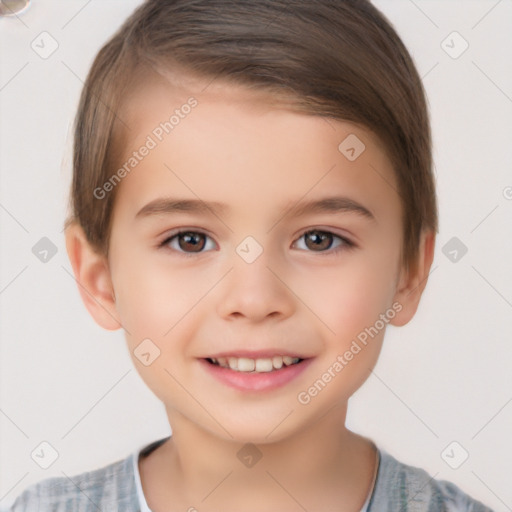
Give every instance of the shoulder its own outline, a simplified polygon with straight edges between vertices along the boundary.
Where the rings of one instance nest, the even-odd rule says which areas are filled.
[[[133,512],[138,511],[138,502],[134,476],[132,455],[126,458],[99,469],[68,477],[54,477],[43,480],[30,486],[19,495],[8,512],[30,512],[35,511],[68,512],[96,512],[100,510],[116,510],[122,512]]]
[[[420,468],[402,463],[387,452],[379,448],[380,460],[376,483],[369,505],[368,512],[382,512],[390,510],[400,510],[404,512],[494,512],[489,508],[465,493],[453,483],[445,480],[437,480],[424,470]]]

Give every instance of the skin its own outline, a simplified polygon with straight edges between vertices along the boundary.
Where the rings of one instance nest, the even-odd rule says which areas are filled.
[[[71,225],[66,232],[67,249],[84,304],[99,325],[112,330],[123,327],[134,365],[147,385],[164,404],[173,433],[171,439],[139,462],[144,493],[151,510],[249,511],[264,510],[360,510],[371,487],[375,465],[374,442],[345,428],[348,398],[368,379],[381,351],[385,327],[305,406],[297,400],[298,393],[308,389],[348,348],[357,335],[398,302],[402,308],[388,324],[403,326],[414,316],[432,263],[435,235],[424,231],[416,264],[409,273],[400,265],[401,231],[401,207],[392,166],[379,140],[363,127],[351,123],[307,115],[271,103],[268,97],[229,84],[213,84],[202,93],[205,84],[153,80],[134,92],[122,119],[132,128],[124,139],[125,159],[144,142],[153,129],[193,95],[199,103],[117,186],[108,258],[92,250],[78,224]],[[296,379],[273,391],[241,392],[215,380],[203,367],[199,359],[223,351],[268,349],[294,351],[314,359]],[[166,196],[226,203],[227,209],[218,216],[190,212],[152,215],[138,220],[135,214],[151,200]],[[372,211],[374,221],[353,212],[311,213],[301,217],[284,213],[299,202],[334,195],[347,196]],[[189,258],[180,251],[179,239],[159,247],[179,227],[208,234],[199,240],[203,252],[189,252]],[[236,253],[236,247],[249,235],[261,245],[263,253],[250,265]],[[147,337],[160,349],[160,356],[147,367],[134,356],[134,349]],[[337,148],[350,133],[365,143],[366,150],[352,163]],[[254,443],[263,456],[255,466],[247,469],[236,456],[243,444]],[[335,234],[321,250],[306,241],[305,231],[319,229]],[[345,237],[355,245],[351,248],[336,236]]]

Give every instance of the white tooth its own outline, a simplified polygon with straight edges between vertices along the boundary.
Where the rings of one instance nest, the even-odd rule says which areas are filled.
[[[210,358],[213,363],[217,363],[217,359],[215,358]]]
[[[223,367],[229,367],[228,363],[227,358],[223,357],[222,358],[218,358],[218,364]]]
[[[293,358],[289,356],[283,356],[283,363],[288,366],[292,364],[293,362]]]
[[[276,369],[280,369],[283,365],[283,357],[281,356],[274,356],[272,359],[272,363],[274,368]]]
[[[254,371],[255,367],[255,362],[253,359],[245,358],[239,358],[238,361],[238,371],[247,372]]]
[[[289,356],[275,356],[271,358],[264,358],[256,359],[231,357],[209,358],[215,363],[222,367],[231,369],[235,371],[246,372],[270,372],[275,369],[278,370],[284,366],[282,365],[289,366],[297,363],[301,360],[298,358],[293,358]]]
[[[272,359],[268,358],[270,359],[257,359],[255,363],[255,370],[258,372],[271,372],[273,368]]]

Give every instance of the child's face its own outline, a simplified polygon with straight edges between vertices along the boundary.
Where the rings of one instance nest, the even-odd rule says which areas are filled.
[[[186,419],[228,440],[263,442],[280,439],[311,424],[336,404],[343,404],[364,383],[378,359],[386,323],[404,324],[413,316],[417,303],[405,290],[407,284],[400,270],[401,206],[392,167],[375,136],[349,123],[267,108],[253,99],[251,93],[227,86],[200,95],[199,90],[178,92],[165,85],[153,85],[137,94],[123,118],[132,130],[119,168],[151,138],[156,144],[119,184],[113,215],[109,260],[110,278],[116,299],[111,311],[123,326],[134,363],[148,386],[164,402],[172,426],[173,418]],[[214,367],[205,359],[227,354],[255,356],[285,355],[307,359],[291,369],[250,374]],[[209,208],[140,213],[155,200],[222,203],[223,207],[214,213]],[[295,207],[333,197],[349,199],[358,209],[294,213]],[[169,134],[154,130],[194,95],[198,104],[182,117]],[[352,162],[337,147],[348,137],[356,135],[367,148]],[[152,359],[159,349],[159,356],[146,367],[133,353],[145,339],[143,360]],[[195,237],[176,237],[164,244],[178,229],[196,233]]]

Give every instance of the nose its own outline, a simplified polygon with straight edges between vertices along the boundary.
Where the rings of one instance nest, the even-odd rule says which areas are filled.
[[[255,261],[249,263],[237,254],[234,255],[232,269],[225,277],[221,285],[217,309],[220,316],[226,319],[244,318],[252,322],[258,322],[271,317],[283,319],[292,315],[295,309],[294,295],[287,283],[287,277],[282,268],[277,265],[275,261],[271,261],[268,253],[264,251]]]

